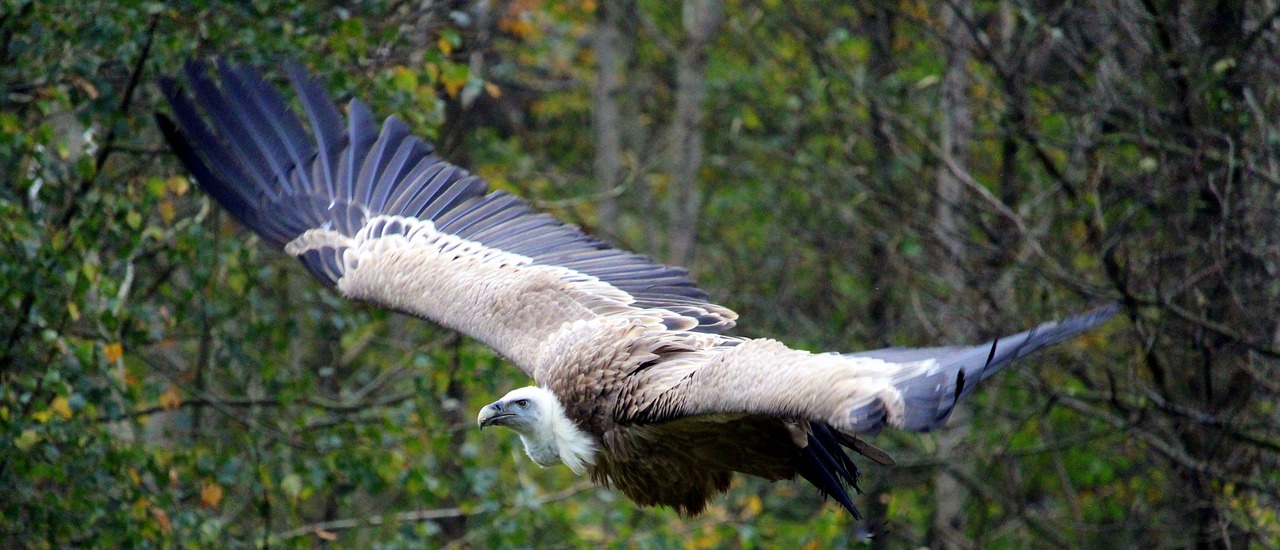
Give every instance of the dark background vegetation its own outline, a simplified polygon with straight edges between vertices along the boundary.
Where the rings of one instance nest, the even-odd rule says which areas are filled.
[[[0,540],[13,547],[220,545],[383,547],[828,547],[858,544],[859,524],[877,535],[866,543],[886,547],[1280,547],[1280,273],[1280,44],[1277,2],[1069,1],[1001,0],[798,2],[767,0],[434,2],[426,0],[186,2],[0,0]],[[527,380],[481,345],[435,326],[343,300],[229,220],[182,172],[156,133],[157,77],[178,71],[183,60],[214,54],[265,65],[280,84],[279,60],[297,57],[338,97],[364,96],[381,115],[398,114],[457,162],[561,217],[625,247],[690,267],[716,300],[742,313],[740,335],[771,336],[814,350],[974,342],[1113,300],[1124,306],[1116,321],[1000,375],[937,434],[882,434],[873,440],[897,456],[897,468],[865,465],[862,525],[803,485],[742,479],[703,516],[685,521],[664,509],[642,509],[559,468],[541,470],[524,458],[515,437],[474,430],[477,408]]]

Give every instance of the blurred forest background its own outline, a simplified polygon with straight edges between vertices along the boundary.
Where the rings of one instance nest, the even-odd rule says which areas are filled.
[[[453,0],[179,2],[0,0],[0,533],[3,547],[219,546],[752,548],[905,547],[1278,547],[1280,540],[1280,43],[1277,2],[918,0],[796,3],[779,0]],[[281,59],[299,58],[339,97],[365,97],[382,116],[396,113],[463,167],[622,247],[688,266],[713,298],[741,313],[740,335],[774,337],[815,351],[976,342],[1115,299],[1124,313],[1102,329],[1019,364],[975,395],[945,430],[925,435],[886,433],[871,440],[896,455],[898,467],[863,466],[862,523],[805,485],[741,479],[701,517],[684,521],[667,509],[640,509],[562,468],[538,469],[510,433],[479,434],[473,421],[478,408],[527,380],[483,346],[427,323],[345,301],[231,221],[181,171],[154,127],[158,77],[177,72],[185,59],[216,54],[264,65],[279,84]]]

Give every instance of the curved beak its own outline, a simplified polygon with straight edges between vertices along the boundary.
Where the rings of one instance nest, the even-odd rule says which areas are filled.
[[[491,403],[480,410],[477,420],[478,425],[480,429],[489,426],[498,426],[507,425],[510,419],[514,418],[516,415],[505,410],[501,401]]]

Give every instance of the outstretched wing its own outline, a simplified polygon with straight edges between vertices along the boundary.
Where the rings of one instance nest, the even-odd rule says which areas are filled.
[[[893,461],[884,452],[861,443],[851,434],[874,434],[887,426],[923,432],[942,425],[960,398],[972,392],[978,383],[1014,361],[1044,347],[1075,336],[1105,321],[1117,312],[1113,304],[1057,323],[1050,323],[979,346],[910,349],[893,348],[846,355],[809,353],[766,339],[726,342],[697,349],[690,345],[632,376],[627,400],[618,420],[623,424],[645,426],[658,432],[679,431],[693,421],[719,422],[726,418],[806,420],[805,435],[779,448],[757,448],[774,445],[760,438],[750,439],[753,453],[767,455],[799,452],[792,466],[802,476],[858,517],[846,488],[857,488],[858,469],[840,447],[846,446],[885,464]],[[742,434],[727,426],[721,429],[731,437]],[[749,465],[736,468],[740,471],[752,471]],[[655,335],[660,340],[670,335]]]
[[[744,413],[800,418],[823,423],[847,434],[877,433],[886,426],[915,431],[928,431],[942,425],[959,399],[972,392],[976,385],[1015,360],[1047,346],[1069,339],[1109,319],[1118,309],[1111,305],[977,346],[911,349],[893,348],[846,355],[812,353],[788,348],[775,340],[750,340],[731,346],[688,352],[688,356],[649,369],[635,384],[639,388],[627,421],[652,422],[703,414]]]
[[[733,326],[736,313],[711,303],[683,269],[659,264],[643,256],[617,250],[545,214],[535,213],[524,201],[502,192],[488,193],[485,181],[437,157],[430,145],[410,134],[406,124],[394,117],[386,119],[379,133],[369,108],[357,98],[348,103],[346,122],[322,89],[298,64],[287,65],[291,82],[309,121],[310,133],[282,95],[253,68],[219,61],[216,79],[205,64],[191,61],[185,68],[190,97],[170,78],[161,82],[176,121],[157,113],[158,124],[173,150],[202,187],[244,225],[296,257],[317,278],[351,298],[372,302],[429,319],[468,334],[496,349],[533,375],[539,343],[565,323],[610,315],[644,315],[671,329],[714,333]]]

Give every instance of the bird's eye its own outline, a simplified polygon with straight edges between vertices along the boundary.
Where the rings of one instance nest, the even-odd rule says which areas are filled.
[[[517,406],[521,408],[527,408],[530,402],[526,399],[521,399],[516,402]]]

